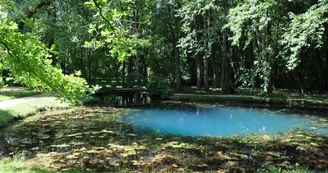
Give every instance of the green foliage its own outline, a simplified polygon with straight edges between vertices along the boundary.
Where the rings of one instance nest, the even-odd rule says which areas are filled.
[[[294,168],[287,170],[283,170],[280,168],[274,168],[269,170],[263,169],[258,170],[257,173],[314,173],[314,171],[312,171],[305,167],[302,167],[297,164]]]
[[[251,87],[255,86],[255,83],[257,75],[259,74],[257,70],[259,68],[254,68],[250,69],[241,69],[241,75],[238,80],[241,84],[241,86],[246,87]]]
[[[1,0],[1,20],[15,21],[19,26],[9,23],[1,26],[1,39],[5,38],[5,43],[15,52],[13,56],[21,56],[29,62],[34,58],[46,57],[50,60],[42,63],[60,68],[64,74],[74,74],[76,70],[81,72],[81,76],[90,84],[95,84],[99,81],[105,81],[109,84],[127,86],[127,84],[142,86],[147,85],[147,80],[151,75],[160,76],[170,81],[171,87],[180,82],[180,76],[187,85],[197,78],[197,84],[200,88],[207,80],[213,88],[219,85],[235,87],[237,81],[245,86],[256,84],[256,88],[260,86],[269,94],[274,87],[287,87],[294,88],[298,87],[298,81],[294,81],[298,74],[295,69],[303,58],[303,67],[305,83],[316,89],[326,87],[327,77],[323,75],[327,70],[326,60],[327,28],[327,1],[297,0],[246,0],[240,1],[190,0],[72,0],[42,1],[38,0],[26,1],[9,1]],[[32,81],[34,73],[21,75],[17,68],[10,67],[8,72],[16,73],[16,79],[38,89],[40,81]],[[70,100],[77,98],[68,98],[67,95],[80,95],[84,89],[68,87],[64,91],[71,90],[71,94],[65,93],[63,99]],[[42,86],[43,90],[51,90],[63,93],[62,86],[54,86],[50,80],[45,82],[52,87]],[[17,63],[12,57],[1,63],[0,69],[6,69],[10,64]],[[0,53],[1,59],[7,59],[7,49],[2,43]],[[26,65],[21,60],[18,65],[28,70],[37,63]],[[85,85],[87,83],[71,78],[68,83]],[[47,69],[47,73],[58,75],[61,71]],[[22,45],[22,49],[32,52],[17,50],[17,45]],[[15,30],[13,35],[4,34]],[[294,82],[281,82],[292,79]],[[231,69],[225,62],[231,63]],[[40,74],[46,72],[40,68]],[[226,34],[231,40],[226,41]],[[223,45],[227,45],[227,49],[223,49]],[[230,78],[230,82],[223,82]]]
[[[325,26],[328,22],[327,14],[328,12],[328,2],[324,0],[317,4],[312,6],[307,12],[297,15],[293,13],[289,13],[289,18],[291,18],[290,22],[286,28],[281,41],[281,44],[284,45],[285,51],[282,53],[286,54],[284,56],[287,60],[287,66],[289,70],[293,70],[299,65],[300,61],[300,55],[302,51],[311,47],[319,48],[323,46],[323,39],[325,32]]]
[[[282,10],[277,10],[282,8],[282,2],[286,2],[284,0],[278,1],[269,0],[269,1],[256,1],[247,1],[230,10],[228,18],[229,23],[225,26],[230,29],[233,34],[230,38],[232,41],[232,45],[236,45],[244,48],[245,49],[253,44],[256,45],[255,54],[256,59],[255,59],[253,67],[259,77],[263,82],[262,86],[264,89],[264,91],[270,94],[272,87],[271,80],[274,67],[279,61],[278,54],[279,56],[279,42],[281,29],[286,21],[284,17],[286,11]]]
[[[101,23],[91,24],[89,26],[89,33],[96,32],[100,34],[98,38],[94,39],[90,42],[85,42],[84,46],[90,48],[97,49],[105,46],[108,48],[112,58],[115,58],[120,61],[125,61],[128,57],[135,56],[138,48],[143,48],[149,46],[149,40],[146,38],[141,38],[138,32],[136,32],[137,28],[133,28],[133,22],[130,26],[128,25],[124,25],[122,18],[129,17],[133,17],[133,12],[130,8],[134,4],[129,1],[121,1],[119,4],[115,1],[108,1],[106,0],[102,1],[92,0],[88,0],[85,4],[89,6],[93,9],[97,10],[97,16],[99,16],[102,21]],[[121,8],[126,5],[127,9]]]
[[[293,70],[299,65],[300,61],[301,51],[305,52],[309,48],[321,48],[323,44],[323,41],[327,20],[326,16],[328,7],[327,5],[327,1],[320,1],[308,9],[309,4],[308,1],[288,1],[284,0],[274,1],[255,1],[246,1],[242,3],[238,3],[238,6],[230,10],[227,27],[234,33],[231,36],[232,44],[242,47],[246,49],[251,46],[255,46],[254,50],[256,58],[254,68],[257,68],[258,75],[263,82],[263,86],[265,90],[269,89],[273,71],[278,69],[287,70]]]
[[[184,4],[181,9],[178,10],[178,16],[181,17],[182,26],[181,30],[185,35],[180,38],[180,42],[179,47],[183,48],[183,53],[186,57],[189,53],[193,56],[198,55],[196,54],[205,52],[208,57],[211,55],[211,48],[214,44],[218,44],[219,39],[218,34],[221,30],[225,21],[222,7],[218,3],[217,1],[213,0],[198,0],[196,1],[189,1]],[[203,22],[206,18],[206,14],[208,17],[213,17],[209,23],[209,25],[206,29],[202,28]],[[209,43],[205,46],[205,42]],[[199,36],[202,35],[202,37]]]
[[[93,89],[88,87],[86,82],[84,79],[70,75],[64,75],[60,69],[56,68],[51,65],[52,61],[48,58],[51,57],[50,53],[54,53],[53,49],[49,49],[36,38],[27,34],[25,35],[17,31],[18,27],[14,22],[8,20],[3,13],[0,13],[1,16],[0,21],[0,43],[1,45],[0,50],[2,66],[8,68],[17,81],[37,90],[49,93],[53,92],[58,93],[60,98],[64,101],[68,101],[74,104],[80,104],[82,100],[87,97],[87,93],[91,93]]]
[[[170,88],[170,84],[168,80],[163,77],[157,76],[151,76],[148,81],[147,86],[148,89],[158,90],[165,96],[167,96],[169,94]]]

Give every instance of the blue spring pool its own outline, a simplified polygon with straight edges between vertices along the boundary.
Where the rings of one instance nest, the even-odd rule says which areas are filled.
[[[167,134],[190,136],[228,136],[236,134],[245,135],[256,133],[257,134],[273,134],[299,128],[319,134],[328,134],[328,128],[320,127],[316,127],[311,119],[305,117],[288,114],[269,111],[260,109],[256,109],[228,107],[212,107],[214,108],[188,110],[158,109],[147,109],[134,111],[123,117],[123,121],[131,124],[138,129],[151,129],[157,132]]]

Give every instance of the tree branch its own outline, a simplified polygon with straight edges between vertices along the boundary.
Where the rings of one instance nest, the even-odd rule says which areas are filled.
[[[40,3],[35,7],[28,12],[25,18],[30,18],[34,16],[38,11],[40,9],[43,7],[46,7],[51,5],[52,3],[52,1],[45,1],[47,2],[42,2]],[[20,31],[22,31],[24,27],[25,23],[23,20],[21,22],[20,20],[18,27]]]
[[[114,35],[117,36],[115,30],[115,29],[107,18],[103,16],[102,11],[102,9],[99,5],[96,0],[93,0],[94,3],[97,8],[98,8],[100,16],[103,17],[101,18],[107,22],[105,23],[109,23],[108,24],[113,31]]]
[[[8,54],[12,57],[15,57],[12,50],[11,50],[7,44],[1,41],[0,42],[3,46],[4,44],[4,46],[7,50]]]

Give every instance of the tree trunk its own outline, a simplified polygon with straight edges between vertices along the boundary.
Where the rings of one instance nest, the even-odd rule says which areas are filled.
[[[204,89],[205,91],[209,91],[209,73],[208,75],[209,71],[208,58],[206,54],[205,53],[204,60]]]
[[[196,66],[197,82],[197,86],[198,88],[202,88],[203,86],[203,76],[204,78],[203,69],[203,63],[202,59],[203,57],[201,52],[197,52],[196,57],[195,55],[196,62]],[[201,25],[196,25],[196,37],[197,43],[199,43],[200,45],[201,39],[201,29],[202,31]],[[195,23],[201,23],[201,16],[196,16]]]
[[[196,56],[196,66],[197,70],[196,68],[197,72],[197,87],[199,88],[203,87],[203,74],[202,63],[203,65],[202,61],[202,57],[200,53],[199,52]]]
[[[147,65],[145,56],[142,56],[141,59],[142,67],[141,71],[142,70],[141,74],[142,73],[143,84],[146,85],[147,83],[148,74],[147,69]],[[143,51],[146,55],[148,51],[146,50]]]
[[[140,52],[139,48],[135,48],[137,49],[136,52],[135,66],[135,70],[137,79],[137,84],[140,85],[141,85],[141,78],[142,74],[141,70],[142,68],[140,66],[141,61],[140,58]],[[136,8],[134,12],[134,20],[135,24],[134,28],[136,32],[135,34],[139,35],[140,33],[139,28],[140,30],[139,25],[139,8],[136,0],[135,8]]]
[[[328,70],[328,26],[327,24],[325,28],[326,34],[326,41],[325,45],[327,46],[324,46],[325,54],[325,61],[326,63],[324,65],[324,74],[326,74],[327,74]],[[326,89],[324,90],[328,90],[328,76],[326,75],[324,77],[325,84],[324,88]]]
[[[223,55],[222,67],[221,80],[221,87],[223,94],[234,94],[235,92],[234,85],[233,85],[230,73],[229,59],[228,54],[229,54],[228,45],[228,35],[226,29],[222,29],[223,43],[222,51]]]
[[[87,53],[88,58],[87,56],[88,66],[88,81],[90,84],[92,80],[91,71],[91,50],[89,47],[88,51],[88,55]]]
[[[235,82],[237,78],[238,65],[239,63],[237,61],[238,57],[237,59],[238,54],[237,56],[238,48],[236,47],[231,47],[232,51],[230,52],[232,52],[230,60],[231,72],[232,83],[236,83]]]
[[[6,78],[7,76],[7,70],[2,70],[2,80],[3,84],[5,84],[6,86],[7,82]]]
[[[182,90],[182,77],[181,72],[180,61],[179,48],[177,46],[177,42],[174,42],[173,46],[175,61],[175,70],[176,86],[176,90],[178,91]]]
[[[174,9],[172,11],[169,4],[169,11],[170,17],[173,22],[171,22],[171,27],[170,25],[171,31],[172,39],[173,55],[175,64],[175,72],[176,90],[178,91],[182,90],[182,77],[180,63],[180,56],[179,47],[177,47],[179,39],[179,35],[180,31],[178,17],[176,17],[176,9],[180,9],[178,8],[180,7],[179,0],[175,0],[173,6]],[[171,14],[172,13],[174,14]]]
[[[21,33],[24,29],[25,24],[25,20],[23,20],[25,19],[32,18],[38,11],[44,7],[49,7],[47,6],[53,5],[51,4],[55,1],[43,1],[45,2],[41,2],[36,6],[29,11],[28,12],[24,18],[20,20],[19,25],[18,23],[18,28]]]
[[[206,13],[206,11],[203,19],[203,23],[204,29],[203,28],[204,34],[203,32],[204,38],[204,55],[203,59],[204,63],[204,89],[205,91],[209,91],[209,72],[208,55],[208,35],[207,33],[208,23],[207,19],[208,20]]]
[[[212,67],[213,75],[213,87],[216,88],[218,87],[217,78],[217,73],[216,64],[214,60],[215,55],[214,52],[212,53],[210,58]]]
[[[318,75],[319,85],[319,89],[320,93],[324,93],[324,82],[323,75],[322,60],[320,54],[320,50],[317,48],[316,47],[314,51],[315,55],[316,59],[317,57],[318,63],[318,71],[319,77]]]
[[[134,84],[133,79],[133,57],[129,57],[128,60],[128,66],[127,69],[128,67],[127,81],[126,79],[127,85],[128,89],[129,88],[133,87],[133,82]]]
[[[303,65],[304,64],[303,59],[304,53],[301,53],[300,57],[300,61],[298,73],[298,78],[297,80],[299,84],[300,89],[300,93],[304,95],[305,93],[306,95],[307,91],[304,81],[304,78]]]
[[[122,68],[122,84],[123,88],[124,88],[128,87],[126,85],[126,77],[124,76],[126,76],[125,72],[126,74],[125,69],[126,71],[126,65],[125,61],[123,61]]]

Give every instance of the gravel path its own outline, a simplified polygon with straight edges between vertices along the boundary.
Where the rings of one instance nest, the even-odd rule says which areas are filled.
[[[18,104],[24,103],[29,101],[34,100],[38,98],[45,97],[43,96],[40,94],[41,95],[37,95],[28,97],[19,98],[8,100],[1,102],[0,103],[0,109],[3,109],[14,106]]]

